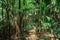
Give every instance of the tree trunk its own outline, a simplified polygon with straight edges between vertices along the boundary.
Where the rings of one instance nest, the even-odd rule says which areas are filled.
[[[3,0],[2,2],[2,20],[3,18]]]
[[[17,22],[17,18],[15,14],[14,17],[14,19],[16,31],[16,35],[15,35],[17,40],[21,40],[20,37],[20,31],[19,26]]]
[[[6,15],[7,18],[6,23],[7,21],[8,33],[8,39],[11,40],[10,35],[10,20],[9,16],[10,18],[9,9],[10,11],[9,5],[7,0],[7,3],[6,8],[7,6],[6,11],[7,17]]]
[[[13,9],[13,13],[12,11],[14,18],[14,20],[13,18],[15,27],[16,31],[15,29],[16,32],[14,36],[13,37],[14,40],[21,40],[20,32],[21,34],[20,28],[18,22],[18,17],[16,16],[18,16],[14,11]]]

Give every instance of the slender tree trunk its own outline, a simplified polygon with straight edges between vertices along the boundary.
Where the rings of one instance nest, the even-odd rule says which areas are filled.
[[[17,17],[14,13],[14,20],[16,31],[16,35],[15,36],[17,37],[14,37],[18,40],[21,40],[20,34],[20,30],[19,26],[17,22]]]
[[[22,27],[23,29],[22,25],[24,24],[22,24],[24,13],[25,13],[23,9],[23,11],[22,14],[19,10],[18,18],[18,22],[20,30],[20,32],[21,40],[23,40],[22,36],[23,32],[23,31]],[[21,7],[23,7],[23,0],[19,0],[19,6],[18,7],[20,11]]]
[[[15,5],[15,3],[14,0],[12,1],[13,4],[12,4],[12,14],[13,14],[13,16],[14,17],[13,20],[14,20],[14,25],[16,30],[15,31],[16,31],[15,35],[12,35],[14,40],[23,40],[21,39],[21,35],[20,34],[21,34],[20,25],[19,23],[20,23],[20,16],[19,15],[20,15],[20,13],[19,14],[15,12],[15,10],[14,10],[14,5]],[[20,7],[20,0],[19,0],[19,7]],[[20,9],[20,8],[19,9]],[[18,23],[19,22],[19,23]]]
[[[2,3],[2,17],[3,21],[2,22],[2,26],[4,23],[4,18],[3,7],[3,0]]]
[[[10,40],[11,40],[10,35],[10,20],[9,16],[10,18],[9,11],[9,5],[8,3],[6,10],[7,18],[6,22],[7,20],[7,25],[9,32],[8,30],[9,35],[8,33],[9,39]]]
[[[2,2],[2,20],[3,18],[3,0]]]

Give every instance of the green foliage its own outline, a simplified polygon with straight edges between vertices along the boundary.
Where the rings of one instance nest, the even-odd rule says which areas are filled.
[[[48,36],[47,38],[41,38],[38,40],[49,40]]]
[[[26,40],[27,35],[23,33],[22,36],[23,39]]]
[[[22,20],[26,20],[26,21],[29,21],[28,23],[26,23],[28,25],[24,26],[24,30],[28,30],[31,29],[33,26],[36,26],[36,28],[38,31],[41,30],[41,27],[40,26],[37,26],[39,22],[40,23],[41,20],[41,24],[39,24],[40,25],[42,24],[43,27],[43,30],[50,29],[51,30],[50,28],[54,26],[54,27],[58,25],[60,25],[59,21],[60,22],[60,3],[59,0],[54,0],[53,1],[51,0],[51,2],[49,2],[49,4],[47,5],[46,0],[20,0],[20,9],[18,8],[19,7],[19,4],[18,3],[19,1],[18,0],[2,0],[3,3],[3,6],[2,6],[2,3],[0,3],[0,7],[2,9],[2,7],[3,7],[3,11],[5,12],[3,14],[4,14],[4,16],[6,19],[5,20],[8,18],[6,16],[8,16],[6,15],[7,13],[6,13],[6,8],[11,9],[9,10],[10,16],[9,17],[10,19],[9,20],[10,20],[10,23],[12,26],[16,26],[14,25],[14,21],[13,20],[14,19],[14,14],[12,13],[13,10],[16,13],[17,16],[17,21],[18,21],[18,13],[20,12],[20,15]],[[0,25],[0,29],[4,29],[4,28],[7,28],[7,25],[4,23],[4,27],[3,24],[1,23],[2,25]],[[60,33],[60,28],[59,29],[53,29],[54,33],[57,33],[57,34]],[[26,35],[24,34],[22,36],[25,39]],[[2,11],[0,10],[0,12],[2,14]],[[33,23],[31,22],[30,21],[33,21]],[[33,19],[33,20],[30,20],[30,19]],[[55,14],[54,12],[56,12]],[[2,17],[2,15],[0,17]],[[46,40],[48,40],[47,38]],[[38,2],[35,1],[38,1]],[[39,3],[38,3],[39,2]],[[53,3],[53,4],[52,3]],[[8,6],[8,7],[7,7]],[[52,10],[52,11],[51,11]],[[3,19],[3,18],[2,19]],[[30,22],[30,23],[29,23]],[[22,24],[23,25],[23,24]],[[6,26],[5,25],[6,25]],[[22,27],[23,28],[23,27]]]
[[[43,10],[45,7],[46,9],[46,4],[43,0],[42,5]]]
[[[54,33],[59,34],[60,34],[60,28],[52,30],[54,31]]]
[[[28,30],[32,28],[32,26],[33,28],[35,24],[33,23],[29,23],[23,28],[26,30]]]
[[[44,28],[45,29],[49,29],[51,27],[51,23],[45,22],[41,21],[43,22],[41,22]]]
[[[39,31],[42,29],[40,27],[36,27],[36,30]]]
[[[25,0],[24,10],[25,9],[26,10],[30,10],[35,8],[34,3],[33,5],[34,1],[35,0]]]

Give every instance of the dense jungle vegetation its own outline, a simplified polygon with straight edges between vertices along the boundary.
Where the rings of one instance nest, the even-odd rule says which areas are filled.
[[[0,0],[0,40],[60,40],[60,0]]]

